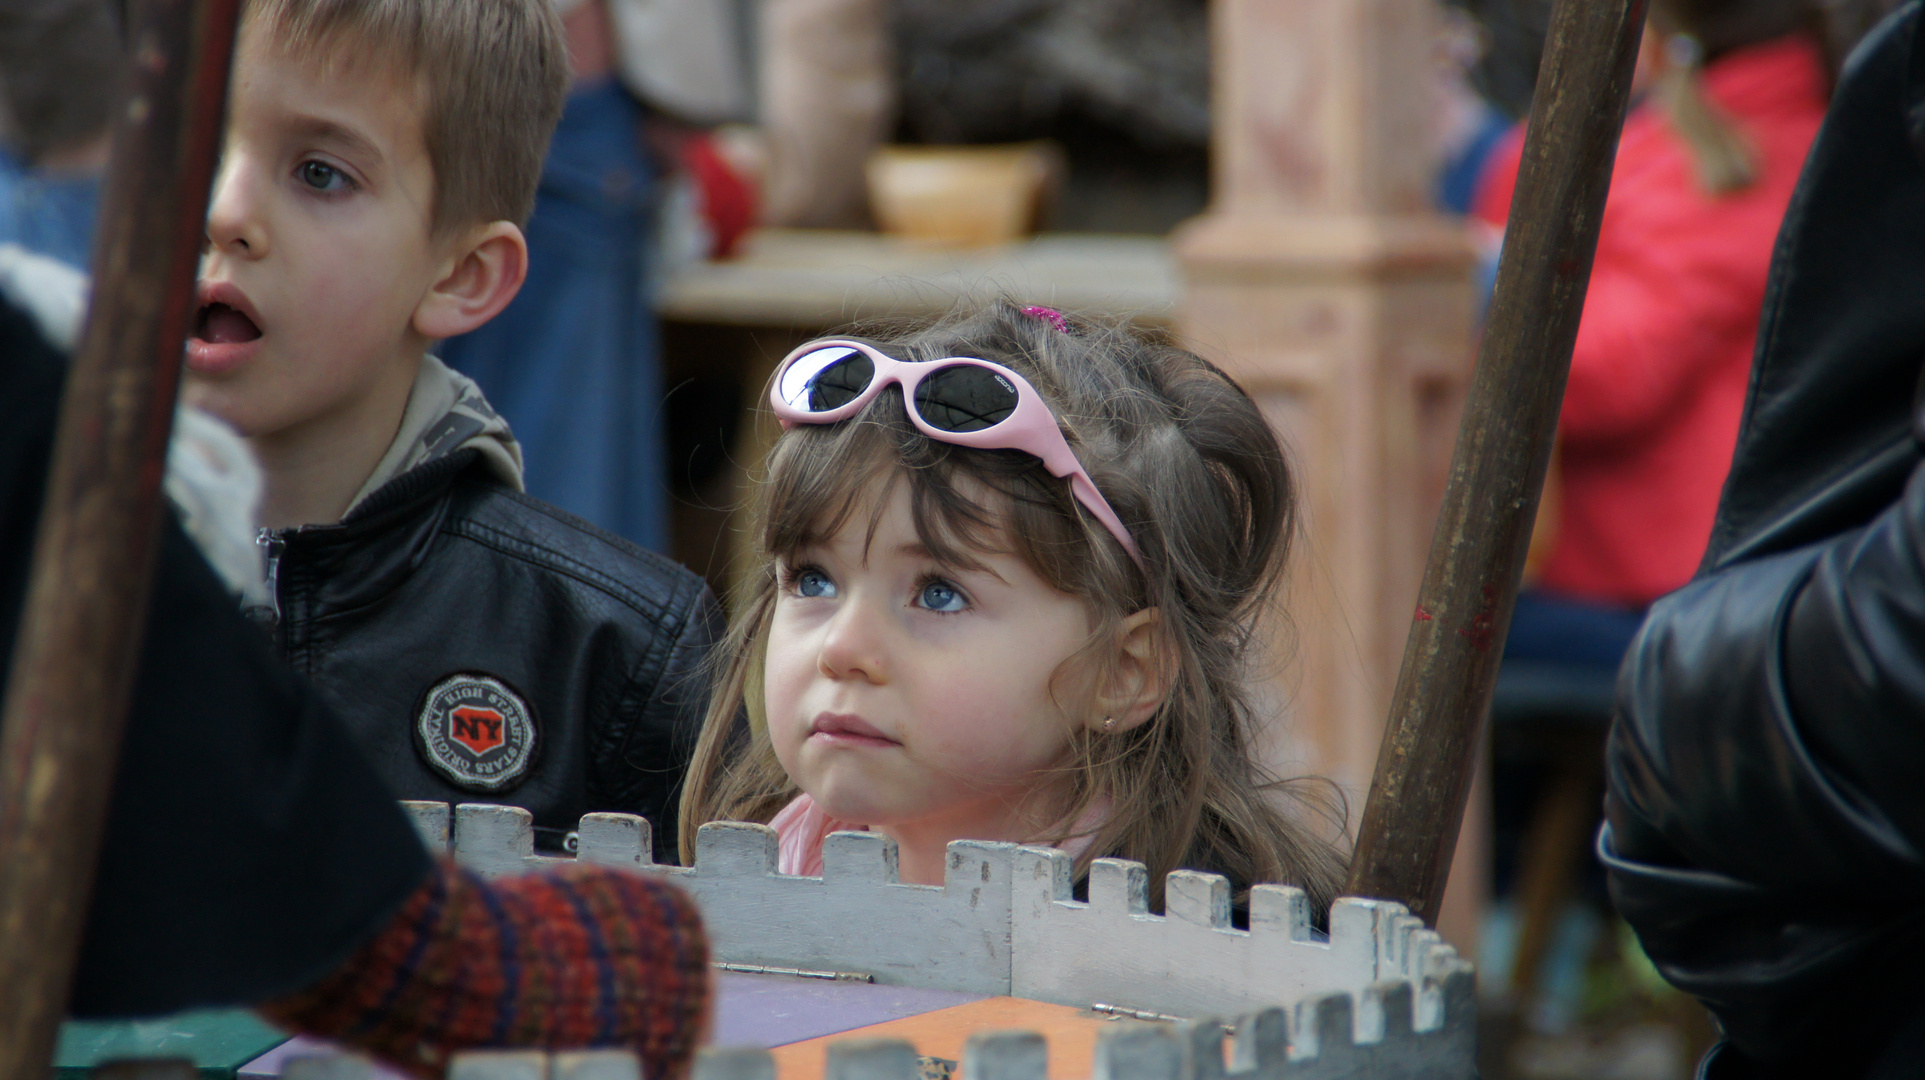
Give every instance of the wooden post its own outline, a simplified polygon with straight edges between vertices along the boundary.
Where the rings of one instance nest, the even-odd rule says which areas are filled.
[[[0,1080],[39,1080],[45,1075],[68,999],[146,611],[165,460],[184,342],[190,324],[207,201],[222,133],[223,109],[238,8],[237,0],[137,0],[129,16],[130,91],[117,124],[94,254],[94,291],[90,318],[66,383],[50,476],[0,729]]]
[[[1434,0],[1213,0],[1213,195],[1211,209],[1172,238],[1187,282],[1177,327],[1186,342],[1236,376],[1283,434],[1298,468],[1304,527],[1280,632],[1265,671],[1287,721],[1267,756],[1285,775],[1326,774],[1346,788],[1354,827],[1375,758],[1469,375],[1474,326],[1473,252],[1461,224],[1431,211],[1433,94],[1439,12]]]
[[[1646,0],[1556,0],[1490,315],[1451,465],[1450,484],[1438,523],[1352,865],[1349,893],[1398,900],[1429,922],[1436,918],[1472,774],[1478,731],[1490,702],[1556,427],[1646,12]]]

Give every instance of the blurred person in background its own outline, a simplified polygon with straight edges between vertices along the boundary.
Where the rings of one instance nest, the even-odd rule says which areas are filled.
[[[745,117],[750,101],[745,4],[731,0],[556,0],[568,35],[572,89],[546,160],[534,213],[528,224],[529,273],[521,293],[500,317],[478,331],[443,342],[438,355],[477,382],[509,423],[525,452],[528,492],[657,552],[668,549],[668,505],[657,326],[645,285],[657,238],[656,218],[665,175],[680,166],[694,177],[708,254],[726,254],[753,214],[754,192],[705,137],[706,126]]]
[[[88,265],[97,204],[109,149],[110,121],[119,98],[122,61],[112,10],[104,0],[12,0],[0,5],[0,91],[4,91],[4,140],[0,142],[0,244],[15,244],[83,270]]]
[[[1490,50],[1492,34],[1457,0],[1441,4],[1441,19],[1434,48],[1433,131],[1433,155],[1438,164],[1432,195],[1437,210],[1462,216],[1471,212],[1480,180],[1488,172],[1492,156],[1503,145],[1516,120],[1480,88],[1477,75]],[[1493,250],[1489,267],[1480,267],[1480,291],[1488,297],[1495,262]]]
[[[759,124],[768,160],[761,219],[767,225],[796,227],[864,227],[869,221],[864,164],[876,147],[887,140],[898,104],[891,0],[763,0],[759,29]]]
[[[1689,580],[1703,554],[1738,432],[1774,238],[1828,100],[1833,71],[1820,13],[1809,0],[1658,0],[1651,10],[1633,87],[1637,97],[1624,125],[1560,420],[1561,514],[1539,578],[1519,599],[1506,656],[1571,663],[1612,678],[1647,605]],[[1501,229],[1508,212],[1522,148],[1521,130],[1498,153],[1477,200],[1478,215]]]

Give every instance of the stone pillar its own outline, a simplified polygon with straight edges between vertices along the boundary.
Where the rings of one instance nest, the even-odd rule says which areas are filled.
[[[1303,527],[1268,673],[1286,720],[1267,752],[1283,774],[1321,773],[1344,786],[1354,830],[1368,787],[1446,476],[1471,360],[1473,304],[1471,248],[1460,224],[1429,210],[1437,10],[1434,0],[1213,0],[1213,188],[1211,208],[1172,237],[1187,282],[1177,328],[1189,344],[1239,378],[1282,432],[1297,464]],[[1460,850],[1451,892],[1473,887],[1472,908],[1482,907],[1482,843]],[[1481,837],[1480,813],[1473,807],[1465,835]]]

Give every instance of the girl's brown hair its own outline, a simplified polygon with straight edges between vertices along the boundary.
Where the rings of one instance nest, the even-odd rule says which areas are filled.
[[[921,327],[865,326],[861,335],[904,361],[971,355],[1020,372],[1044,395],[1081,463],[1130,530],[1148,569],[1140,571],[1117,542],[1033,456],[1017,451],[968,449],[926,438],[908,422],[899,391],[886,389],[857,416],[835,425],[797,427],[781,435],[755,506],[758,561],[740,587],[707,718],[681,801],[681,855],[690,861],[697,827],[715,819],[766,822],[799,793],[776,760],[761,714],[764,643],[778,594],[778,560],[839,531],[892,483],[907,479],[918,537],[939,559],[969,565],[972,551],[1008,550],[1055,588],[1085,601],[1094,627],[1087,646],[1069,660],[1089,676],[1075,685],[1101,687],[1122,619],[1155,607],[1170,692],[1151,720],[1113,735],[1074,723],[1067,826],[1106,801],[1109,811],[1076,865],[1079,876],[1093,856],[1125,857],[1146,864],[1158,908],[1166,872],[1185,867],[1223,873],[1241,890],[1261,881],[1301,886],[1322,912],[1343,880],[1344,858],[1326,835],[1340,830],[1343,812],[1331,786],[1317,779],[1277,780],[1252,758],[1262,718],[1251,699],[1246,668],[1257,622],[1269,612],[1295,527],[1295,489],[1281,444],[1250,398],[1220,370],[1169,342],[1121,323],[1071,316],[1066,333],[1004,300]],[[1093,715],[1090,704],[1058,699],[1068,717]]]

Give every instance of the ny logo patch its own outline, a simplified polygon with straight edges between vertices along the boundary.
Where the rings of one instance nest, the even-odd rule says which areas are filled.
[[[434,685],[425,695],[416,720],[415,745],[423,760],[452,784],[467,790],[494,794],[514,786],[525,777],[535,758],[537,730],[527,703],[501,680],[487,675],[466,672],[450,675]]]

